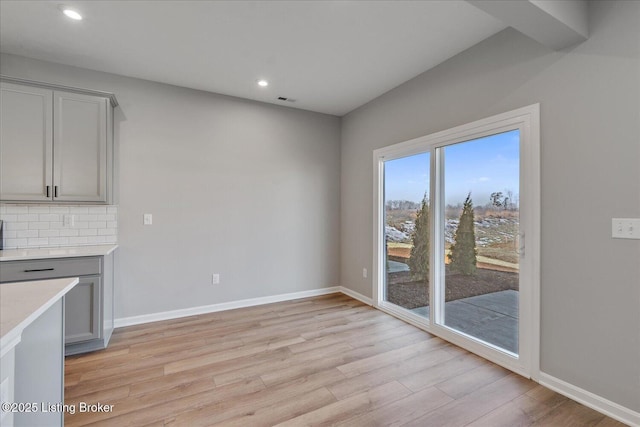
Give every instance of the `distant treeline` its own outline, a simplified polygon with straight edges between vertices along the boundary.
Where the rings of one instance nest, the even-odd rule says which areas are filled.
[[[416,210],[420,208],[420,203],[406,200],[390,200],[386,202],[386,210]]]

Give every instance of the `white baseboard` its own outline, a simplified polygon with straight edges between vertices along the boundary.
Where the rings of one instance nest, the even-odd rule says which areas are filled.
[[[566,382],[543,372],[540,372],[540,384],[565,396],[595,410],[621,422],[636,427],[640,426],[640,413],[615,403],[593,393]]]
[[[115,319],[113,327],[118,328],[135,325],[179,318],[228,310],[292,300],[341,292],[368,305],[372,305],[372,299],[350,289],[342,286],[331,287],[298,292],[248,299],[182,309],[123,318]]]
[[[262,297],[241,300],[215,304],[149,314],[115,319],[113,327],[117,328],[160,321],[216,312],[248,307],[279,302],[292,300],[335,293],[342,292],[342,286],[335,286],[326,288]]]
[[[357,292],[343,286],[339,286],[339,292],[341,292],[346,295],[351,297],[362,302],[367,305],[372,306],[373,302],[372,298],[367,297]]]

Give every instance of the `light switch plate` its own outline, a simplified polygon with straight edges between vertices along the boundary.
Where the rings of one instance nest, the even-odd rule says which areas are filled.
[[[143,225],[152,225],[152,214],[143,214]]]
[[[631,239],[640,239],[640,218],[612,218],[612,238]]]

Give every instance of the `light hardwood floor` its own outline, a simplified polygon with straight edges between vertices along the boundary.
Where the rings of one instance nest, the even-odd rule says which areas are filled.
[[[108,350],[66,358],[65,403],[77,405],[81,402],[113,405],[113,412],[66,414],[66,426],[189,426],[212,425],[239,426],[307,425],[398,426],[623,426],[613,420],[401,321],[341,294],[325,296],[228,311],[124,328],[116,330]]]

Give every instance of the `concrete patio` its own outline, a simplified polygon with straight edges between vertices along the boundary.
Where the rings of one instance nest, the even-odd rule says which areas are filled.
[[[510,290],[496,292],[462,299],[445,303],[445,325],[514,353],[518,353],[518,291]],[[410,311],[424,317],[429,317],[429,306],[415,308]]]

